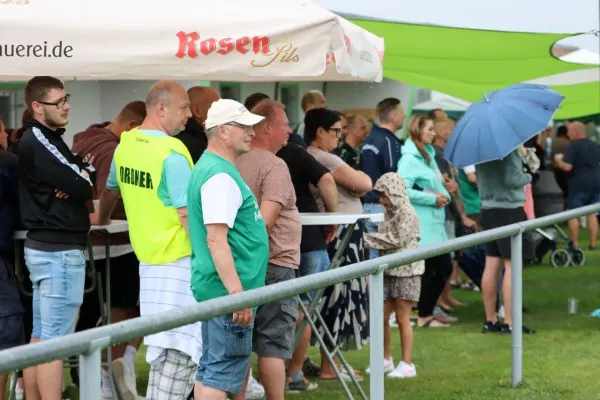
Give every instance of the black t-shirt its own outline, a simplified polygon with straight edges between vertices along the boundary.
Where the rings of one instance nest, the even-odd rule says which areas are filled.
[[[359,170],[359,165],[360,151],[356,150],[349,145],[344,141],[341,146],[331,152],[337,155],[352,168]]]
[[[569,175],[569,192],[575,193],[579,192],[594,193],[600,191],[600,148],[593,142],[589,139],[585,138],[572,141],[568,148],[564,157],[565,162],[572,165],[573,168]]]
[[[293,143],[289,143],[276,154],[288,165],[292,181],[296,194],[296,205],[300,213],[319,212],[317,204],[309,189],[309,184],[316,186],[322,176],[330,172],[303,148]],[[314,250],[327,249],[323,227],[317,226],[302,226],[301,252],[305,252]]]

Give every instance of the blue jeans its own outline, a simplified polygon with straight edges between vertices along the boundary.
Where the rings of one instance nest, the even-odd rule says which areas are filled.
[[[366,213],[385,213],[385,209],[382,204],[368,203],[363,204],[363,211]],[[377,232],[378,228],[378,224],[373,222],[369,220],[365,220],[365,224],[367,233],[372,233]],[[368,258],[373,259],[379,257],[379,251],[375,249],[369,249],[369,253],[370,257]]]
[[[254,322],[244,327],[234,323],[232,319],[232,314],[213,318],[201,323],[202,341],[202,352],[195,380],[208,387],[225,392],[236,394],[240,393],[249,367],[252,351],[252,339]],[[253,310],[253,319],[257,311]]]
[[[302,277],[328,270],[330,263],[330,259],[326,248],[321,250],[315,250],[302,253],[299,268],[300,276]],[[306,294],[300,294],[303,304],[308,305],[310,303]],[[316,295],[316,290],[310,292],[312,299]]]
[[[38,338],[42,340],[47,340],[63,336],[73,332],[79,310],[83,300],[85,277],[85,258],[82,250],[75,250],[48,252],[30,249],[26,247],[24,252],[26,264],[29,271],[33,289],[33,327],[32,338]]]

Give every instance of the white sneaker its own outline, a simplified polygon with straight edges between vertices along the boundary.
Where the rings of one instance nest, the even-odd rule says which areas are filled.
[[[13,382],[17,379],[17,375],[18,374],[15,373],[11,374],[10,388],[11,387],[12,388],[14,384],[15,388],[15,393],[14,391],[15,396],[15,400],[23,400],[24,398],[24,389],[20,387],[19,387],[18,383]]]
[[[246,400],[259,400],[265,398],[265,391],[263,386],[250,374],[247,386],[246,393]]]
[[[390,316],[389,323],[390,327],[395,328],[399,327],[398,326],[396,319],[396,315],[397,314],[393,313]]]
[[[134,372],[129,365],[126,360],[122,358],[117,358],[112,363],[112,368],[117,388],[120,393],[123,400],[137,400],[138,398],[136,384],[136,378]]]
[[[414,364],[408,364],[403,361],[401,361],[395,369],[386,376],[392,378],[402,378],[400,379],[409,378],[414,378],[417,376],[416,369]]]
[[[392,372],[394,369],[394,363],[392,358],[384,358],[384,374]],[[366,373],[370,375],[371,371],[370,366],[366,369]]]
[[[505,310],[503,304],[498,311],[497,314],[498,318],[504,319],[505,315]]]

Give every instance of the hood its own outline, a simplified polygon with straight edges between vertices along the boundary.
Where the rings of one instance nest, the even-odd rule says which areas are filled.
[[[405,183],[401,176],[397,173],[386,173],[377,181],[373,189],[374,191],[386,194],[392,204],[392,213],[393,213],[408,202],[409,202],[408,194]]]
[[[417,247],[420,233],[419,219],[409,199],[405,182],[398,173],[386,173],[377,181],[374,187],[374,191],[384,193],[389,197],[392,204],[391,209],[386,209],[386,213],[385,220],[379,224],[377,233],[364,233],[365,244],[370,248],[385,250],[398,250],[407,248],[413,245]]]
[[[406,155],[410,154],[420,158],[424,160],[416,145],[412,139],[408,139],[402,147],[402,155]],[[435,157],[435,150],[432,144],[425,147],[426,152],[431,156],[429,157],[433,160]]]
[[[193,118],[189,118],[186,124],[184,132],[189,134],[193,137],[200,140],[204,143],[208,142],[204,127],[199,123]]]
[[[111,131],[105,127],[109,124],[103,123],[101,124],[94,124],[87,128],[86,130],[75,135],[73,139],[73,146],[82,145],[85,141],[85,143],[94,147],[101,145],[107,142],[113,142],[118,144],[119,140]]]

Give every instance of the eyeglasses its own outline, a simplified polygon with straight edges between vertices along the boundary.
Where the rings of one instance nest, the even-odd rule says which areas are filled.
[[[70,96],[70,94],[67,94],[66,96],[53,103],[47,102],[37,101],[37,103],[47,105],[55,106],[59,109],[61,109],[68,103]]]
[[[334,132],[337,138],[341,138],[341,136],[342,128],[329,128],[328,131],[330,131]]]
[[[239,128],[243,130],[246,134],[251,132],[254,129],[252,128],[254,127],[250,126],[243,125],[233,122],[225,124],[225,125]]]

